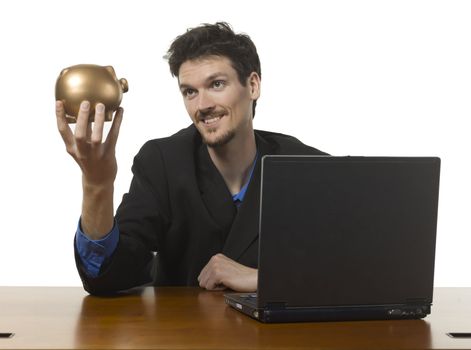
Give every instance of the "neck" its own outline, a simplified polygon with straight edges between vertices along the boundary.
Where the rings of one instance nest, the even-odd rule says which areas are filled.
[[[237,135],[226,145],[219,147],[208,147],[209,154],[214,164],[221,174],[231,194],[237,194],[248,180],[248,178],[251,168],[256,155],[256,148],[255,135],[252,129],[244,135]]]

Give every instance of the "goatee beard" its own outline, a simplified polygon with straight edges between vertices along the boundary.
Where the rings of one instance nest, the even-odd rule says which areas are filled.
[[[204,145],[205,143],[208,147],[215,148],[224,146],[227,144],[233,139],[235,135],[235,131],[233,130],[229,130],[224,134],[214,140],[208,138],[203,135],[202,140],[203,138]],[[211,131],[210,134],[212,133]]]

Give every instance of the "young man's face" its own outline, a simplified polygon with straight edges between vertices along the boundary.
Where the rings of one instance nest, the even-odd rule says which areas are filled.
[[[259,97],[260,79],[256,73],[252,73],[244,87],[240,82],[237,73],[228,58],[216,56],[210,56],[202,59],[185,61],[180,67],[178,79],[185,106],[193,122],[207,145],[213,147],[223,146],[239,134],[252,130],[252,103]]]

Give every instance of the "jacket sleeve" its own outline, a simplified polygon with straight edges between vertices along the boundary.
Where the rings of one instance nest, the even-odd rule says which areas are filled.
[[[141,149],[135,158],[132,168],[133,176],[129,191],[124,196],[115,216],[119,229],[119,239],[117,247],[111,257],[104,262],[97,277],[90,277],[84,270],[76,249],[75,252],[76,264],[85,289],[91,294],[108,294],[146,284],[152,281],[152,275],[154,256],[154,252],[158,251],[159,244],[163,239],[169,225],[170,219],[168,188],[167,178],[164,160],[158,145],[155,141],[149,141]]]

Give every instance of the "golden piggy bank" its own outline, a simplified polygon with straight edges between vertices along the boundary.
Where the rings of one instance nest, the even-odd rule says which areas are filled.
[[[102,102],[105,106],[106,110],[105,121],[111,121],[113,114],[118,108],[121,102],[123,94],[128,91],[128,82],[123,78],[118,80],[112,66],[101,66],[89,64],[80,64],[63,69],[58,77],[55,88],[55,96],[56,100],[61,100],[64,104],[67,119],[69,123],[75,123],[81,102],[85,100],[90,101],[90,117],[89,121],[94,121],[95,108],[96,104]]]

